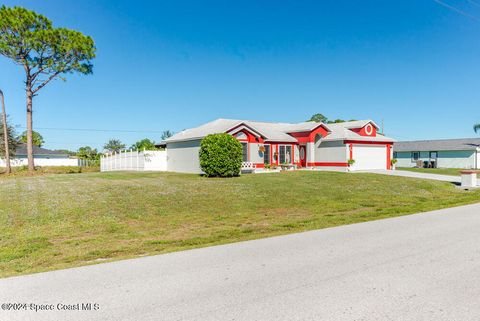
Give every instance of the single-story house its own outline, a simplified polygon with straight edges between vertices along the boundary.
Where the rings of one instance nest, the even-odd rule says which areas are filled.
[[[393,148],[394,152],[394,156],[397,160],[397,167],[415,167],[419,162],[424,167],[453,168],[476,169],[480,169],[480,138],[467,138],[465,139],[427,140],[413,141],[408,141],[396,142]]]
[[[175,172],[202,173],[199,163],[199,152],[201,139],[209,134],[220,133],[227,133],[238,139],[243,146],[243,160],[245,167],[260,169],[264,168],[266,164],[290,164],[305,168],[348,171],[346,170],[390,169],[394,139],[386,137],[378,133],[379,128],[372,120],[363,120],[332,124],[328,124],[312,122],[292,123],[276,123],[226,119],[218,119],[195,128],[184,130],[165,140],[162,144],[167,150],[167,170]],[[349,167],[349,163],[351,159],[355,160],[354,165]]]
[[[35,146],[33,148],[34,160],[35,166],[79,166],[79,159],[70,157],[69,155],[62,152],[47,149]],[[21,166],[28,165],[27,152],[26,144],[22,144],[17,147],[14,157],[11,158],[11,166]],[[0,167],[4,167],[5,163],[4,159],[0,159]]]

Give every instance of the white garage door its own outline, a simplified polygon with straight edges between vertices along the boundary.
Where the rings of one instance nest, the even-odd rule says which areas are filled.
[[[383,169],[387,169],[387,153],[386,146],[378,145],[353,145],[353,158],[355,161],[354,169],[357,170]]]

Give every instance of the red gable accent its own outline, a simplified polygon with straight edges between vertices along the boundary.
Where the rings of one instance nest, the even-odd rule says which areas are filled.
[[[369,123],[364,126],[365,127],[360,128],[356,128],[350,129],[352,131],[362,136],[376,137],[377,135],[377,128],[371,123]]]
[[[318,126],[311,131],[295,132],[290,133],[288,134],[296,138],[299,143],[301,143],[314,142],[315,140],[316,135],[319,134],[323,137],[326,137],[329,133],[329,132],[323,124],[321,124]]]
[[[246,129],[242,129],[238,131],[231,134],[231,135],[235,137],[238,133],[244,133],[247,137],[247,139],[239,139],[237,140],[243,141],[247,141],[251,143],[263,143],[264,141],[265,140],[261,137],[257,137],[250,132]]]
[[[247,137],[247,141],[251,143],[263,143],[264,141],[264,137],[258,132],[249,126],[243,123],[241,123],[236,126],[228,130],[227,133],[231,134],[233,136],[241,132],[245,134]],[[245,141],[245,139],[244,139],[240,139],[238,140]]]

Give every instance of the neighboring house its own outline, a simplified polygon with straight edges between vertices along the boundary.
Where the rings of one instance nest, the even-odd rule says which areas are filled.
[[[398,142],[394,144],[394,157],[398,160],[396,167],[415,167],[419,161],[428,166],[442,168],[455,168],[476,169],[480,169],[480,138],[468,138],[466,139],[428,140],[416,141],[410,141]]]
[[[79,166],[79,160],[76,158],[72,158],[67,154],[56,151],[34,146],[33,150],[35,166]],[[15,156],[11,160],[11,166],[21,166],[28,165],[27,152],[26,145],[23,144],[16,148]],[[0,167],[6,166],[4,159],[0,159]]]
[[[247,166],[259,169],[264,168],[266,164],[290,164],[312,169],[348,170],[348,161],[353,158],[356,162],[349,170],[383,169],[390,169],[391,163],[393,139],[377,133],[379,127],[371,120],[356,121],[334,124],[327,124],[311,122],[293,123],[274,123],[225,119],[218,119],[201,126],[180,132],[165,140],[162,144],[167,149],[167,170],[175,172],[201,173],[199,161],[199,152],[201,139],[209,134],[220,133],[227,133],[237,138],[243,146],[243,161]]]

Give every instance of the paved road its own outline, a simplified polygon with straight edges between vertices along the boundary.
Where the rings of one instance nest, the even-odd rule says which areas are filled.
[[[480,204],[470,206],[284,236],[124,261],[0,280],[0,302],[66,303],[93,302],[101,305],[98,311],[44,312],[26,312],[0,311],[0,320],[116,320],[222,320],[335,320],[412,320],[480,321]]]
[[[415,172],[400,170],[369,170],[367,171],[363,171],[351,172],[354,173],[363,173],[365,172],[379,174],[394,176],[409,177],[414,178],[427,179],[443,181],[455,183],[461,183],[461,176],[445,175],[433,174],[427,173]]]

